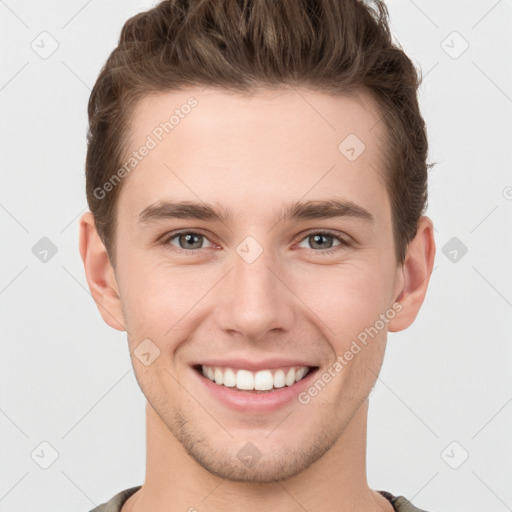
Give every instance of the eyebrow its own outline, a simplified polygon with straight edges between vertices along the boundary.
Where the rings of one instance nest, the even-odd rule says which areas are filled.
[[[218,207],[204,203],[185,201],[174,202],[170,201],[160,201],[145,208],[138,216],[138,223],[146,224],[162,220],[173,219],[206,220],[204,221],[228,223],[232,221],[234,217],[233,211],[222,206]],[[297,220],[307,220],[349,217],[360,219],[370,223],[374,222],[374,217],[369,211],[353,202],[348,200],[333,199],[291,203],[284,206],[279,219],[284,221]]]

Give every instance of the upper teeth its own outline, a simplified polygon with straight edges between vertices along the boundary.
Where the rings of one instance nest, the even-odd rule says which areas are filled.
[[[237,370],[229,368],[214,367],[203,365],[201,366],[203,375],[215,383],[229,387],[235,387],[241,390],[269,390],[273,388],[281,388],[285,386],[290,386],[302,379],[308,372],[309,366],[287,368],[271,370],[262,370],[255,372],[243,369]]]

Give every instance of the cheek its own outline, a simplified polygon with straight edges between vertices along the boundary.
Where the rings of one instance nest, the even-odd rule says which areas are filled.
[[[206,266],[188,265],[171,265],[162,258],[156,261],[145,257],[140,257],[126,263],[124,269],[122,299],[124,309],[128,318],[126,320],[130,330],[140,336],[153,337],[163,342],[171,336],[170,329],[173,334],[186,324],[186,317],[205,294],[211,287],[210,283],[215,283],[216,272],[210,267],[208,271]]]
[[[340,349],[348,341],[359,334],[366,327],[373,324],[388,306],[387,297],[389,293],[387,273],[378,263],[361,260],[357,262],[348,262],[335,266],[312,266],[299,277],[295,279],[296,289],[301,291],[297,294],[307,306],[332,330],[331,335],[336,337],[331,344],[341,343]]]

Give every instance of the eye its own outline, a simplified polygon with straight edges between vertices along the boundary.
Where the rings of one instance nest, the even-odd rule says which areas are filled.
[[[171,246],[177,250],[187,252],[191,252],[191,250],[200,249],[204,248],[203,246],[203,242],[208,240],[206,236],[200,233],[191,231],[183,231],[181,232],[175,232],[171,233],[163,238],[161,243],[165,246]],[[171,242],[176,239],[177,245]]]
[[[351,245],[349,241],[335,234],[324,231],[318,231],[307,234],[305,238],[303,238],[301,243],[307,242],[311,248],[318,249],[316,252],[323,254],[329,254]],[[333,241],[338,241],[338,243],[334,245]]]
[[[181,231],[179,232],[172,232],[163,237],[161,244],[165,247],[178,252],[183,252],[194,253],[209,246],[203,246],[206,241],[210,247],[215,247],[206,236],[201,233],[193,231]],[[307,243],[311,249],[315,249],[315,252],[323,255],[332,253],[347,247],[351,246],[351,242],[336,234],[326,231],[311,232],[301,239],[299,244]]]

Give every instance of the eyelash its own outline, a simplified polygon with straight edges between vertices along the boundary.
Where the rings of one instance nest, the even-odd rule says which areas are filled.
[[[299,243],[314,235],[322,235],[333,238],[339,241],[340,243],[332,248],[321,250],[310,249],[321,255],[326,255],[334,253],[343,248],[347,248],[353,246],[352,242],[341,237],[337,234],[328,230],[322,231],[312,231],[305,234],[299,241]],[[200,232],[189,230],[173,231],[162,238],[161,244],[168,249],[180,253],[197,253],[200,249],[196,249],[186,250],[175,246],[171,246],[170,241],[179,236],[185,234],[199,235],[208,240],[208,237]]]

